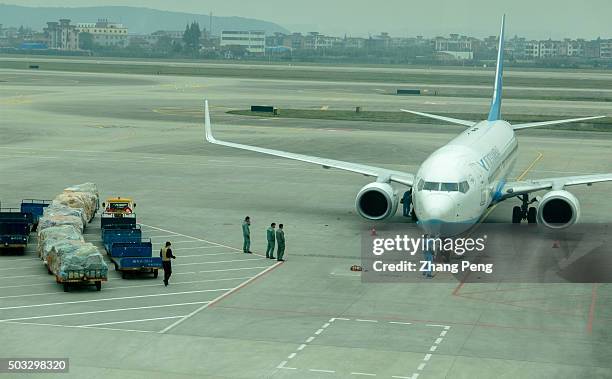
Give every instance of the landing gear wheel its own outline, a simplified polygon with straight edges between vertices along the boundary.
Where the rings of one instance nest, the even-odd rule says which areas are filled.
[[[69,285],[66,281],[64,284],[63,282],[63,291],[65,292],[69,292]]]
[[[523,217],[522,216],[522,211],[520,206],[515,206],[514,208],[513,206],[512,219],[512,223],[515,224],[520,224]]]
[[[534,224],[536,223],[537,209],[534,207],[530,207],[528,211],[527,218],[527,220],[529,224]]]
[[[96,280],[95,285],[97,291],[101,291],[101,281],[97,281]]]
[[[122,279],[126,279],[127,277],[127,273],[124,271],[121,272]]]

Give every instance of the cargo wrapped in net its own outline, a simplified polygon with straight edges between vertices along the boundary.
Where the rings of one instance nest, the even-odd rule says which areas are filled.
[[[88,276],[90,280],[94,277],[101,278],[107,278],[108,274],[108,267],[99,251],[93,244],[80,241],[63,240],[53,245],[47,259],[49,270],[61,279],[73,279],[79,276]]]
[[[71,208],[76,209],[82,209],[84,221],[87,223],[93,218],[97,209],[97,205],[98,201],[97,197],[93,194],[88,192],[67,192],[65,191],[54,198],[53,203],[64,205]]]
[[[38,245],[37,249],[39,257],[46,262],[48,255],[55,244],[59,242],[67,240],[72,241],[79,241],[84,242],[81,232],[71,225],[63,225],[46,228],[38,234]]]
[[[38,230],[39,234],[45,229],[51,227],[65,225],[69,225],[73,226],[82,233],[84,227],[83,214],[83,210],[71,208],[53,201],[44,211],[42,216],[39,220]]]

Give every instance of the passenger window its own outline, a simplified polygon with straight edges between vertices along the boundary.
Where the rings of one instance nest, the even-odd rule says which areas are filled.
[[[469,185],[467,181],[462,181],[464,182],[459,183],[459,191],[465,194],[466,193],[469,191]]]
[[[448,192],[457,192],[458,190],[458,183],[441,183],[441,191]]]
[[[440,185],[440,183],[436,182],[425,182],[424,186],[424,190],[435,191],[439,191]]]

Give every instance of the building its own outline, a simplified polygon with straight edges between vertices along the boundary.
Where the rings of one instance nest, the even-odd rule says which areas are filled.
[[[100,19],[95,23],[78,23],[76,27],[80,33],[88,33],[92,35],[94,44],[99,46],[108,47],[126,47],[128,44],[128,28],[122,24],[109,22],[107,19]]]
[[[601,40],[599,46],[600,44],[600,58],[605,59],[612,59],[612,40]]]
[[[44,29],[45,36],[48,42],[48,46],[50,49],[69,50],[79,50],[79,31],[75,25],[71,25],[69,19],[60,19],[59,22],[47,22],[47,28]]]
[[[460,36],[457,34],[451,34],[450,38],[438,37],[434,40],[434,50],[440,52],[473,52],[472,39],[465,36]]]
[[[307,36],[304,37],[304,49],[312,50],[327,49],[331,49],[339,43],[340,39],[336,37],[332,37],[321,34],[317,32],[309,32]]]
[[[251,54],[259,54],[264,55],[265,53],[266,40],[265,31],[221,31],[220,45],[221,49],[235,47],[243,48],[247,52]]]

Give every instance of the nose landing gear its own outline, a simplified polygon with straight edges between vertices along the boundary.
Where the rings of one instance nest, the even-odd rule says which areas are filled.
[[[516,206],[513,208],[512,219],[512,224],[520,224],[523,220],[527,220],[528,224],[535,224],[537,215],[537,208],[528,206],[537,201],[536,197],[530,200],[528,194],[524,194],[519,196],[519,197],[522,202],[522,206]]]

